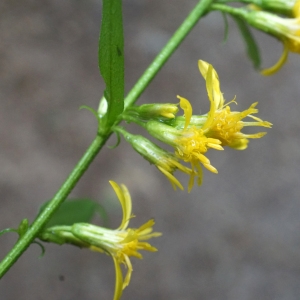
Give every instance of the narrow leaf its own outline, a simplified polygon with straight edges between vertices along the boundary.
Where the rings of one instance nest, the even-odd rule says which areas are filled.
[[[45,227],[46,228],[59,225],[73,225],[74,223],[78,223],[82,222],[86,223],[90,222],[95,213],[98,212],[105,223],[107,218],[105,211],[101,205],[94,201],[89,199],[77,199],[69,200],[69,199],[64,202],[54,214],[48,222]],[[45,202],[40,209],[40,212],[45,208],[48,202]]]
[[[236,22],[246,45],[247,54],[248,56],[252,62],[255,69],[259,68],[261,63],[260,54],[257,44],[246,22],[237,17],[232,16]]]
[[[108,104],[107,112],[105,121],[107,126],[112,125],[116,119],[118,115],[122,113],[124,108],[124,40],[123,35],[122,12],[122,0],[103,0],[102,22],[99,43],[99,50],[98,55],[100,72],[105,82],[106,86],[104,94]]]
[[[223,19],[224,23],[224,34],[223,43],[226,43],[228,38],[228,33],[229,29],[227,16],[226,13],[222,12]]]

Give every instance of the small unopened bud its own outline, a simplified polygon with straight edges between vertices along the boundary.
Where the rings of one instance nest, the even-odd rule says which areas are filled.
[[[253,0],[252,3],[256,5],[262,9],[265,10],[285,15],[291,17],[300,15],[299,14],[297,10],[297,6],[299,10],[299,7],[300,1],[298,0]]]
[[[170,103],[165,103],[163,104],[157,103],[153,104],[146,104],[139,106],[130,107],[126,112],[133,113],[140,118],[143,119],[147,120],[157,118],[161,118],[161,117],[170,119],[174,118],[178,111],[178,105]]]
[[[178,158],[174,155],[163,149],[158,146],[146,138],[142,136],[138,135],[133,135],[124,130],[125,129],[118,128],[118,130],[124,137],[132,146],[135,151],[136,151],[152,164],[153,164],[168,178],[172,185],[175,190],[177,186],[178,187],[183,190],[183,186],[181,184],[173,174],[177,169],[189,175],[192,175],[192,170],[178,162]]]

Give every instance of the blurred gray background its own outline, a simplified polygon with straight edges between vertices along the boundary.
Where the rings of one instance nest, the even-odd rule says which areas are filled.
[[[155,229],[165,234],[151,242],[160,249],[157,253],[145,253],[143,260],[132,259],[134,270],[130,286],[125,290],[122,299],[170,299],[183,300],[198,299],[221,300],[295,300],[300,299],[300,186],[299,182],[300,170],[299,73],[300,57],[291,53],[288,62],[279,73],[271,77],[263,77],[255,71],[246,56],[244,46],[234,23],[229,19],[229,37],[226,44],[222,43],[224,32],[223,17],[218,13],[211,13],[198,24],[141,97],[141,102],[178,102],[176,95],[184,96],[192,102],[195,113],[206,113],[209,107],[204,82],[197,68],[197,59],[203,59],[213,64],[220,76],[222,90],[227,101],[237,95],[238,109],[246,109],[254,102],[259,101],[259,116],[273,123],[273,127],[263,139],[251,141],[248,150],[239,152],[227,148],[223,153],[211,150],[208,155],[212,163],[219,171],[218,175],[205,171],[204,184],[190,193],[179,191],[175,192],[164,176],[136,153],[123,141],[116,150],[104,149],[73,192],[72,197],[91,197],[104,205],[110,216],[110,227],[118,227],[121,217],[121,210],[109,184],[109,179],[126,184],[133,198],[133,210],[137,217],[131,223],[136,227],[154,216],[156,223]],[[0,228],[17,227],[22,218],[33,220],[41,203],[52,197],[94,137],[97,124],[92,114],[86,110],[77,110],[82,104],[96,108],[104,88],[97,66],[97,44],[102,1],[50,0],[1,0],[0,5],[0,165],[1,207]],[[8,300],[23,299],[47,300],[112,299],[115,273],[112,259],[107,256],[69,246],[46,245],[46,255],[39,260],[40,250],[37,245],[32,245],[0,282],[0,298]],[[126,88],[127,92],[197,2],[181,0],[124,0],[124,15],[126,46]],[[281,55],[282,45],[274,39],[256,32],[262,54],[264,67],[270,67]],[[17,239],[16,233],[0,236],[0,253],[2,259]],[[178,174],[186,186],[187,178]],[[113,137],[107,145],[116,143]],[[132,125],[133,132],[139,132]]]

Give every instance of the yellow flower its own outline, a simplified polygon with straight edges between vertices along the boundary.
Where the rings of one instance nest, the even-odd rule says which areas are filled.
[[[189,183],[188,192],[192,189],[195,175],[198,177],[198,185],[201,185],[203,177],[200,163],[206,168],[210,171],[217,174],[218,173],[217,169],[210,164],[210,161],[204,154],[211,148],[218,150],[224,150],[220,145],[221,144],[220,140],[214,138],[210,138],[205,135],[203,130],[192,126],[188,128],[192,117],[192,107],[189,101],[183,97],[177,96],[180,100],[180,107],[184,110],[185,120],[185,124],[183,129],[178,137],[174,139],[175,155],[179,158],[186,162],[191,163],[192,171]],[[213,88],[217,91],[219,87],[217,83]],[[221,101],[221,97],[217,99]],[[216,71],[214,75],[217,76]]]
[[[204,126],[200,129],[189,125],[192,117],[192,107],[189,101],[181,96],[177,96],[180,100],[180,107],[184,110],[185,120],[185,124],[183,130],[179,130],[170,126],[154,121],[149,121],[146,126],[149,133],[161,141],[166,143],[174,147],[176,157],[184,161],[191,164],[192,170],[188,186],[188,191],[190,192],[193,186],[195,177],[197,177],[198,186],[202,184],[203,176],[201,164],[210,171],[216,174],[218,173],[217,169],[211,165],[210,161],[204,154],[211,148],[218,150],[223,150],[222,143],[218,138],[210,137],[207,136],[204,129],[209,127],[213,120],[214,113],[219,105],[223,106],[224,100],[221,92],[217,73],[210,65],[210,69],[208,63],[203,62],[203,65],[200,70],[210,88],[207,89],[209,98],[215,101],[211,101],[211,108],[205,123],[201,126]]]
[[[223,146],[228,146],[239,150],[243,150],[247,148],[248,138],[260,138],[266,134],[265,132],[261,132],[253,134],[245,134],[240,131],[246,126],[258,126],[270,128],[272,124],[252,115],[258,112],[256,108],[257,102],[252,104],[248,109],[241,112],[235,111],[231,111],[229,104],[235,102],[235,99],[226,104],[225,105],[223,96],[221,92],[218,76],[216,72],[212,66],[206,62],[199,60],[198,64],[200,72],[206,80],[206,87],[211,105],[207,120],[201,129],[207,137],[214,138],[220,140]],[[241,120],[247,117],[254,119],[255,121],[249,121],[247,122]]]
[[[194,126],[181,130],[179,130],[171,126],[155,121],[149,121],[146,126],[147,129],[150,134],[161,141],[170,145],[174,148],[176,157],[186,162],[191,164],[192,170],[190,174],[190,179],[188,187],[188,192],[193,188],[194,177],[198,177],[198,185],[201,185],[203,176],[202,173],[201,164],[213,173],[218,173],[216,168],[211,165],[209,159],[204,154],[211,148],[218,150],[224,150],[221,146],[221,141],[217,139],[208,137],[204,134],[203,130],[199,129]],[[186,110],[192,109],[187,103],[188,100],[181,97],[180,98],[181,105],[183,101],[187,105]],[[189,111],[184,114],[190,116]],[[188,122],[185,127],[190,125]]]
[[[123,216],[120,226],[115,230],[108,229],[89,224],[79,223],[72,225],[72,233],[81,240],[90,245],[89,249],[96,251],[105,253],[113,257],[116,274],[116,280],[114,296],[114,300],[120,299],[123,290],[130,282],[132,271],[132,265],[130,259],[131,255],[140,259],[143,257],[139,252],[139,250],[145,250],[153,252],[158,250],[145,241],[153,237],[161,236],[161,233],[153,232],[153,226],[155,223],[153,219],[150,220],[138,228],[136,229],[128,228],[129,222],[132,217],[132,204],[130,195],[125,185],[120,186],[112,180],[110,182],[122,206]],[[121,264],[124,264],[127,269],[125,280],[122,273]]]
[[[192,189],[195,175],[198,177],[198,185],[201,185],[203,177],[202,173],[201,164],[210,171],[217,174],[218,172],[216,168],[211,165],[210,161],[204,154],[211,148],[218,150],[223,150],[223,147],[220,145],[221,141],[217,139],[208,137],[204,134],[203,130],[195,128],[194,126],[190,128],[181,132],[181,135],[174,139],[175,155],[182,160],[191,164],[192,171],[188,187],[188,192]]]
[[[151,135],[161,141],[173,147],[177,158],[191,164],[191,170],[188,191],[192,189],[195,176],[199,186],[202,182],[202,165],[210,171],[214,173],[218,173],[217,169],[211,165],[210,161],[206,156],[206,152],[210,149],[223,150],[223,146],[228,146],[240,150],[246,149],[249,138],[259,138],[265,135],[265,131],[253,134],[245,134],[240,131],[245,127],[252,126],[271,127],[271,123],[264,121],[252,115],[259,111],[255,108],[258,103],[253,103],[248,109],[241,112],[235,111],[231,111],[229,104],[233,102],[236,103],[234,99],[226,104],[220,88],[220,84],[218,74],[211,64],[199,59],[198,65],[200,72],[206,81],[206,87],[210,104],[210,109],[207,115],[199,116],[193,116],[193,112],[192,107],[189,101],[181,96],[177,96],[180,101],[180,106],[184,112],[184,122],[181,117],[177,117],[166,124],[153,120],[148,121],[144,126]],[[255,121],[242,121],[247,117]]]
[[[240,112],[230,110],[229,104],[233,102],[236,103],[234,99],[226,104],[220,88],[220,84],[218,74],[211,64],[199,59],[198,65],[200,72],[206,81],[206,87],[210,104],[210,110],[206,117],[206,120],[200,119],[200,123],[198,127],[192,115],[192,107],[187,99],[177,96],[180,100],[180,107],[184,110],[185,118],[185,124],[183,130],[177,133],[177,137],[172,136],[166,129],[160,137],[156,135],[161,141],[166,141],[174,147],[176,156],[186,162],[191,163],[193,172],[190,179],[189,186],[189,192],[193,185],[193,178],[198,175],[198,184],[201,184],[202,178],[201,164],[213,173],[217,173],[217,169],[211,165],[209,160],[204,154],[211,148],[218,150],[223,150],[223,146],[228,146],[238,150],[244,150],[247,146],[249,138],[259,138],[265,135],[265,131],[253,134],[245,134],[241,132],[242,128],[246,126],[258,126],[270,128],[272,124],[258,118],[252,115],[258,112],[256,108],[257,102],[252,104],[247,110]],[[255,121],[242,121],[246,116]]]

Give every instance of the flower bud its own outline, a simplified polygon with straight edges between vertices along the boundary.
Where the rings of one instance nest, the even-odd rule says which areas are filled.
[[[178,180],[173,174],[177,169],[189,175],[193,173],[191,169],[184,166],[178,162],[178,158],[174,155],[163,149],[158,146],[152,142],[142,136],[138,135],[133,135],[124,130],[119,128],[118,131],[123,135],[127,142],[129,142],[135,151],[136,151],[152,164],[154,164],[168,179],[171,183],[174,189],[178,186],[182,191],[184,188]],[[149,122],[155,122],[154,120]]]
[[[127,113],[133,114],[141,119],[146,120],[158,118],[165,118],[170,119],[174,118],[177,113],[179,109],[177,104],[167,103],[162,104],[160,103],[156,103],[154,104],[146,104],[139,106],[134,106],[127,109]]]
[[[253,0],[252,3],[260,7],[261,9],[281,14],[291,17],[294,17],[299,15],[299,7],[300,1],[298,0]]]

